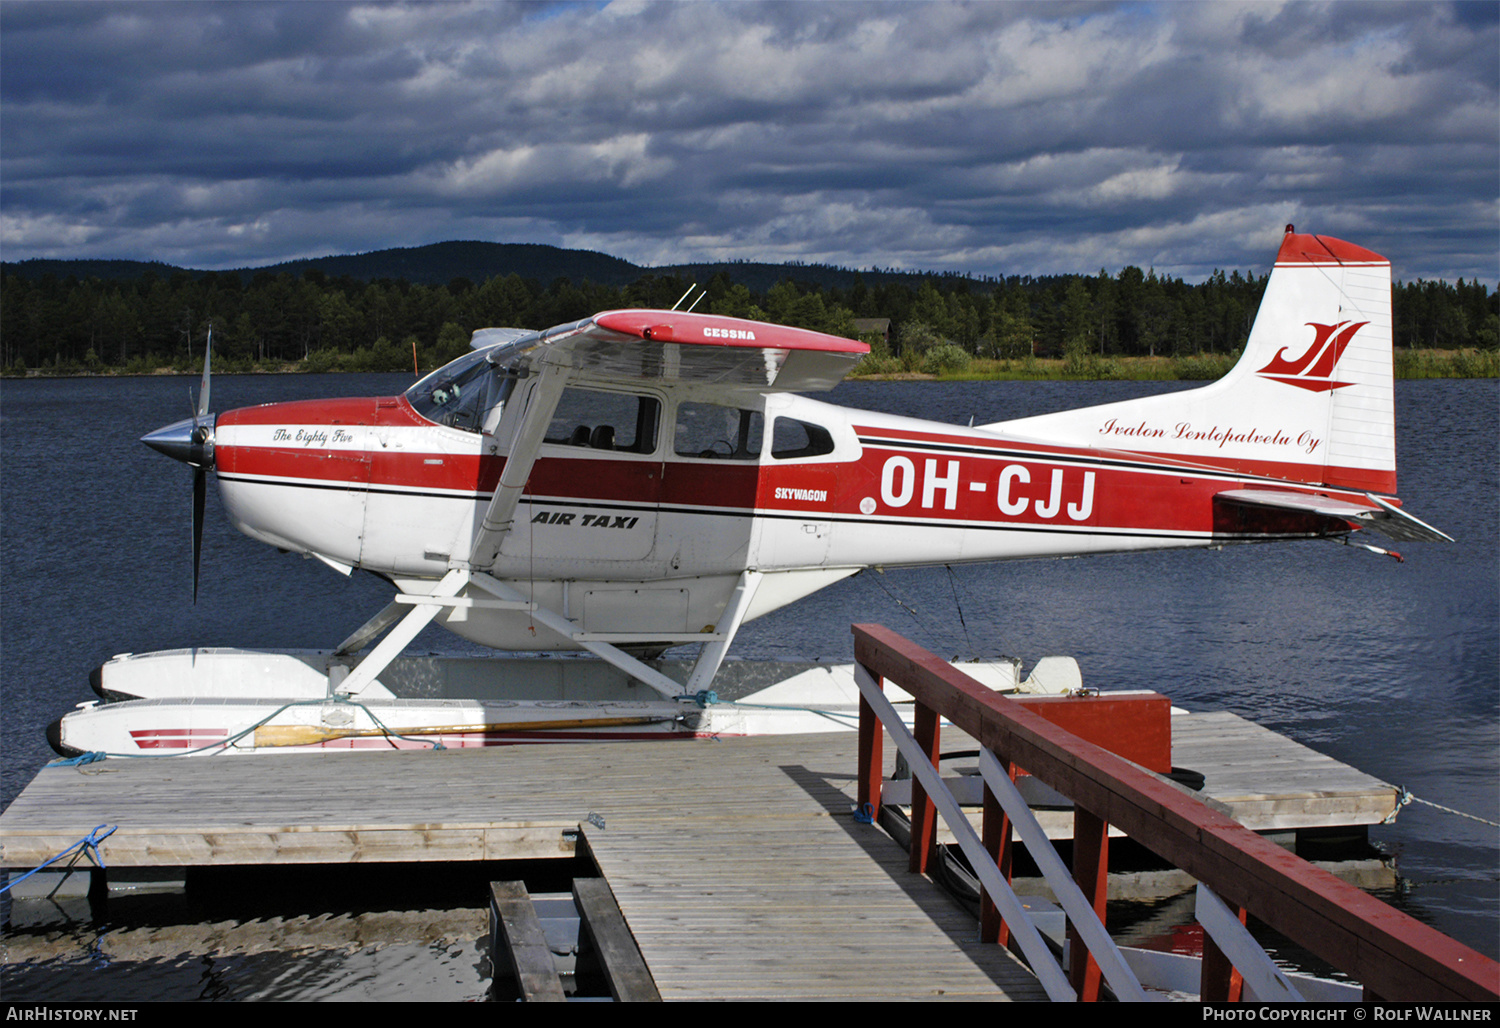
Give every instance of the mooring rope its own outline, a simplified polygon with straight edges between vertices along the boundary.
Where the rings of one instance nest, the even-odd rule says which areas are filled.
[[[804,712],[836,721],[852,722],[857,724],[859,716],[857,712],[849,712],[802,706],[755,703],[747,703],[739,701],[730,701],[730,705],[738,708],[772,710],[780,710]]]
[[[962,607],[962,603],[958,595],[956,575],[951,565],[945,565],[949,580],[950,587],[968,649],[970,653],[974,653],[974,646],[968,630]]]
[[[1500,828],[1500,823],[1430,801],[1416,796],[1403,787],[1398,787],[1399,791],[1397,808],[1381,822],[1385,824],[1393,824],[1400,810],[1410,803],[1419,803],[1447,813],[1478,822],[1488,826]]]
[[[342,702],[357,707],[365,712],[387,740],[396,739],[401,739],[408,742],[430,744],[433,751],[443,750],[447,748],[440,740],[416,738],[393,731],[387,726],[367,707],[361,703],[343,698],[336,698],[336,702]],[[395,744],[391,741],[391,746],[395,749]]]
[[[8,880],[4,886],[0,886],[0,893],[8,892],[12,887],[32,876],[76,850],[81,854],[86,851],[99,869],[106,867],[97,847],[105,839],[116,831],[117,826],[109,826],[107,831],[100,832],[106,828],[106,824],[99,824],[90,833],[30,871],[18,877]]]

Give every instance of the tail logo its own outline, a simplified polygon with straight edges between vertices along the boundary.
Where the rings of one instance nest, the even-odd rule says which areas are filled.
[[[1314,341],[1302,355],[1292,360],[1283,359],[1289,348],[1281,348],[1271,361],[1256,373],[1260,376],[1314,392],[1332,391],[1355,383],[1334,381],[1330,376],[1344,352],[1358,331],[1369,322],[1345,322],[1329,325],[1307,323],[1315,332]]]

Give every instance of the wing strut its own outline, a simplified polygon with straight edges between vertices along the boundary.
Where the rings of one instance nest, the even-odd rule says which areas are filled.
[[[344,656],[358,651],[387,628],[401,618],[405,607],[394,600],[353,633],[334,650],[335,656]]]
[[[523,493],[571,369],[566,366],[547,364],[542,367],[539,381],[531,391],[499,480],[472,545],[468,563],[469,568],[484,570],[492,567],[505,537],[513,525],[514,513]]]
[[[403,617],[392,631],[368,654],[358,663],[336,688],[339,694],[356,695],[372,682],[438,613],[439,608],[434,602],[417,607]],[[448,573],[431,594],[433,598],[454,596],[464,585],[464,572],[455,570]],[[365,634],[371,625],[381,621],[389,623],[392,604],[361,628],[349,641],[353,641]]]
[[[398,593],[395,600],[340,646],[341,651],[355,643],[362,644],[394,621],[395,626],[365,657],[361,659],[341,682],[331,683],[338,694],[357,695],[377,679],[384,670],[437,615],[443,607],[481,607],[528,610],[534,605],[519,597],[515,599],[492,599],[463,597],[459,595],[470,582],[471,574],[464,569],[452,569],[429,594]],[[390,615],[396,606],[412,606],[412,610],[397,621]]]
[[[720,620],[713,640],[705,642],[687,683],[686,692],[695,695],[709,688],[721,665],[735,636],[741,625],[762,579],[762,572],[747,569],[743,572]]]
[[[669,699],[691,699],[710,687],[750,606],[763,574],[745,570],[730,598],[716,631],[706,638],[700,635],[683,636],[681,642],[703,641],[703,647],[685,686],[612,644],[580,630],[576,624],[560,614],[527,599],[517,587],[482,572],[454,568],[430,594],[398,594],[395,600],[349,637],[335,652],[343,655],[362,646],[392,624],[396,627],[340,681],[331,681],[332,691],[342,695],[357,695],[367,688],[444,607],[464,606],[528,611],[535,621],[560,636],[584,648]],[[407,606],[413,609],[398,618],[397,611]],[[489,596],[471,595],[476,589]]]

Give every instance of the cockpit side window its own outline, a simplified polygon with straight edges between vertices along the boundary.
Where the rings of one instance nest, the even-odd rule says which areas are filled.
[[[617,452],[648,454],[655,452],[661,404],[653,397],[567,387],[562,393],[545,438],[546,443]]]
[[[487,362],[486,354],[475,352],[464,356],[429,374],[407,390],[405,396],[417,412],[428,420],[454,428],[477,433],[483,431],[487,413],[506,401],[514,387],[515,380]]]
[[[736,460],[757,460],[762,448],[764,417],[760,411],[736,408],[707,403],[685,402],[678,405],[673,446],[676,456]]]
[[[819,456],[832,453],[835,447],[832,436],[826,428],[815,424],[785,417],[777,417],[773,423],[772,457],[781,460]]]

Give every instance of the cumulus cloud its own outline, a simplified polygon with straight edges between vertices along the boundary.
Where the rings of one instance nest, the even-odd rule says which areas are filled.
[[[1500,221],[1500,33],[1493,4],[684,3],[125,3],[0,4],[0,249],[5,257],[131,257],[219,268],[468,237],[588,247],[649,264],[730,259],[807,261],[990,274],[1084,272],[1130,264],[1197,278],[1218,267],[1265,268],[1285,220],[1389,254],[1400,276],[1495,279]]]

